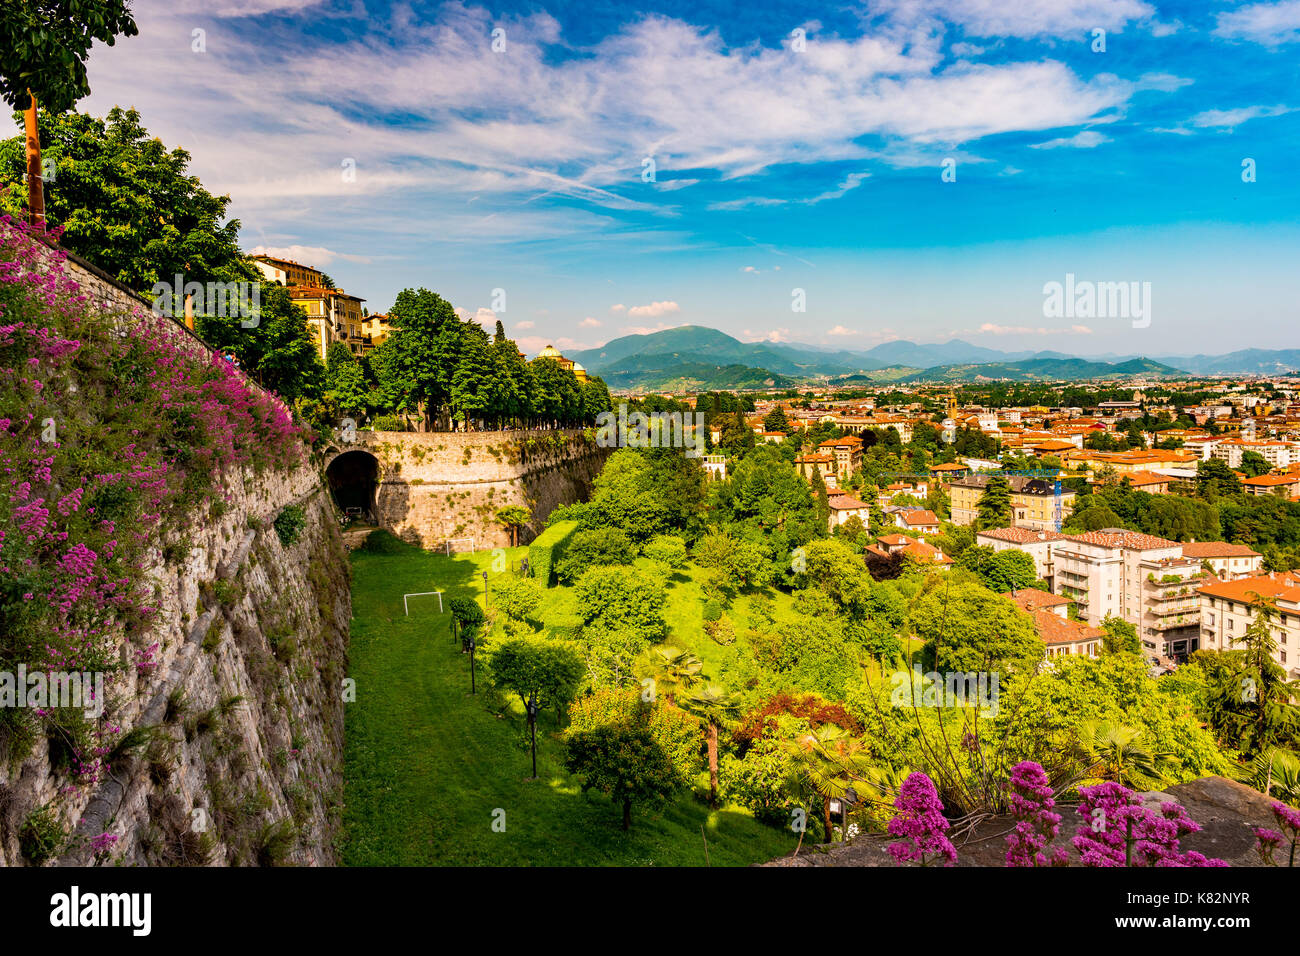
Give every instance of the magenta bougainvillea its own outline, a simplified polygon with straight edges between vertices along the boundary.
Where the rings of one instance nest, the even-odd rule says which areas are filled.
[[[956,850],[946,835],[950,825],[943,815],[943,807],[934,784],[926,774],[918,771],[910,773],[901,786],[894,805],[899,812],[888,824],[889,835],[906,839],[889,845],[888,852],[899,863],[914,862],[926,867],[941,862],[945,866],[955,865],[957,858]]]
[[[1012,768],[1009,783],[1009,801],[1012,814],[1016,822],[1014,832],[1006,837],[1009,845],[1006,857],[1007,866],[1018,867],[1064,865],[1068,863],[1068,852],[1059,847],[1049,855],[1042,852],[1057,835],[1062,816],[1054,811],[1055,801],[1047,776],[1041,765],[1031,761],[1023,761]]]
[[[1168,867],[1219,867],[1227,865],[1224,861],[1206,857],[1197,851],[1182,851],[1179,846],[1180,837],[1200,830],[1200,826],[1188,816],[1181,806],[1172,802],[1162,803],[1159,814],[1145,807],[1131,790],[1115,782],[1107,782],[1095,786],[1079,788],[1080,803],[1076,811],[1083,819],[1072,842],[1084,866],[1103,867],[1143,866]]]
[[[1272,807],[1273,813],[1281,829],[1255,828],[1253,832],[1257,839],[1257,850],[1265,863],[1269,865],[1280,865],[1277,859],[1277,851],[1287,845],[1286,867],[1294,867],[1296,862],[1297,848],[1300,844],[1300,811],[1281,803],[1274,803]]]
[[[129,310],[92,301],[66,265],[66,257],[7,217],[0,217],[0,667],[110,673],[132,665],[145,677],[156,667],[157,643],[147,638],[157,606],[144,577],[168,534],[181,534],[239,471],[290,467],[304,460],[303,433],[281,401],[253,385],[220,356],[208,352],[171,319],[154,315],[141,304]],[[103,769],[100,760],[111,748],[111,721],[104,717],[94,727],[72,726],[73,714],[43,714],[46,721],[59,717],[60,738],[71,738],[73,776],[94,780]]]

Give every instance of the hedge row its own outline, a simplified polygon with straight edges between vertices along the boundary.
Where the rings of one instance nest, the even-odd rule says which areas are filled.
[[[569,541],[578,528],[578,521],[569,520],[557,522],[545,530],[530,544],[528,556],[530,574],[546,587],[550,587],[553,581],[554,567],[566,548]]]

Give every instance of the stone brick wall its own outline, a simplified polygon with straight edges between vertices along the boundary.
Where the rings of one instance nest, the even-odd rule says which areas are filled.
[[[557,506],[587,499],[592,483],[609,453],[580,431],[515,431],[434,433],[360,432],[353,443],[337,446],[326,453],[327,462],[344,450],[367,450],[379,460],[380,474],[375,504],[380,524],[404,539],[427,548],[441,548],[449,538],[474,537],[476,549],[508,546],[508,533],[495,517],[499,509],[514,504],[531,508],[534,519],[521,535],[522,544],[541,532],[546,518]]]

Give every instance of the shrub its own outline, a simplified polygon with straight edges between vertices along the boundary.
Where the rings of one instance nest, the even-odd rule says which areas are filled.
[[[555,564],[556,577],[564,584],[571,585],[589,568],[596,565],[630,565],[636,554],[636,547],[627,534],[617,528],[596,528],[576,532],[569,538],[562,555]]]
[[[519,577],[512,575],[502,575],[492,581],[490,599],[492,606],[515,620],[525,620],[537,610],[542,600],[544,591],[535,579]]]
[[[716,622],[721,618],[723,611],[721,604],[716,599],[711,599],[705,602],[703,609],[703,620],[707,623]]]
[[[551,525],[529,545],[529,573],[545,587],[551,586],[555,566],[571,538],[578,531],[578,523],[574,521],[563,521]]]
[[[651,560],[665,565],[671,569],[679,568],[685,563],[687,551],[683,538],[671,535],[659,535],[650,539],[643,547],[642,552],[645,557]]]
[[[274,528],[283,546],[288,547],[297,541],[305,524],[305,515],[302,508],[297,505],[289,505],[283,509],[274,521]]]
[[[25,857],[35,865],[40,865],[55,855],[64,843],[65,835],[58,821],[52,806],[47,804],[29,813],[20,830],[20,847]]]
[[[380,415],[375,417],[370,426],[377,431],[406,431],[405,422],[399,417],[395,415]]]

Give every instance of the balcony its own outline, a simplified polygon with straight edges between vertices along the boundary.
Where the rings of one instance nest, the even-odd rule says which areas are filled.
[[[1199,628],[1199,615],[1187,615],[1173,618],[1162,618],[1148,623],[1151,629],[1158,632],[1164,632],[1188,628]]]
[[[1172,601],[1153,601],[1147,605],[1147,609],[1150,613],[1160,616],[1167,616],[1177,614],[1199,614],[1199,601],[1185,599]]]

